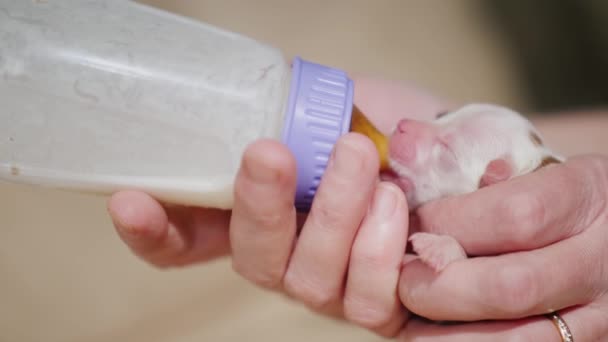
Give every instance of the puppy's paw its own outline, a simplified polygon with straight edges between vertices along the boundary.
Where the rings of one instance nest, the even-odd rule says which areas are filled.
[[[415,233],[410,236],[409,240],[412,244],[412,246],[421,261],[430,267],[436,272],[440,272],[451,263],[458,260],[462,260],[467,258],[467,255],[461,245],[453,237],[446,235],[439,235],[428,233]]]

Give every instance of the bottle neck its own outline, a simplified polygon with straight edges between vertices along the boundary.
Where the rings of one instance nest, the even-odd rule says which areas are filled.
[[[290,149],[296,158],[297,166],[297,176],[296,205],[297,209],[305,211],[309,209],[326,167],[332,150],[339,137],[351,130],[351,122],[353,111],[353,99],[354,89],[353,82],[344,71],[306,61],[296,57],[293,62],[290,90],[285,117],[285,123],[283,131],[283,141]]]
[[[305,61],[297,57],[293,60],[291,82],[286,109],[283,133],[283,141],[290,149],[296,158],[297,166],[296,208],[304,211],[309,209],[328,162],[332,150],[339,137],[348,132],[356,132],[367,136],[375,145],[380,158],[380,171],[385,171],[389,169],[388,154],[388,137],[379,130],[353,102],[354,84],[344,71]]]
[[[366,136],[375,144],[380,160],[380,171],[385,171],[389,169],[388,154],[388,137],[383,133],[379,131],[376,127],[357,106],[353,106],[352,116],[350,128],[350,132],[356,132]]]

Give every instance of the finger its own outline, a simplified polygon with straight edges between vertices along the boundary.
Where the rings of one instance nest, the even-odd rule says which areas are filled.
[[[512,319],[545,313],[549,311],[591,302],[604,292],[608,280],[605,271],[607,267],[600,262],[605,259],[606,237],[598,239],[595,231],[590,230],[571,238],[541,249],[492,257],[480,257],[454,262],[438,274],[417,260],[404,265],[400,285],[400,296],[404,305],[417,314],[431,319],[469,321],[491,319]]]
[[[243,161],[235,183],[235,200],[230,227],[230,235],[233,257],[233,267],[237,273],[258,285],[267,288],[277,288],[282,282],[295,237],[296,225],[296,212],[294,206],[296,175],[295,162],[287,148],[275,141],[262,140],[251,144],[244,153]]]
[[[406,342],[456,342],[517,341],[532,341],[561,342],[562,339],[558,329],[548,317],[541,315],[520,320],[512,321],[488,321],[447,325],[441,325],[430,321],[419,319],[410,320],[400,334],[399,341]],[[575,341],[580,342],[587,342],[604,341],[608,334],[608,320],[605,313],[606,307],[600,309],[590,305],[564,310],[558,313],[566,323]]]
[[[397,321],[403,323],[405,319],[405,314],[398,296],[398,284],[401,265],[406,246],[407,236],[408,210],[404,194],[394,184],[382,182],[376,188],[369,213],[365,218],[356,236],[352,249],[348,272],[344,303],[344,313],[346,318],[353,322],[386,336],[390,336],[396,333],[399,325],[392,322]]]
[[[377,173],[379,162],[375,147],[367,138],[355,133],[350,133],[339,139],[332,154],[326,171],[313,201],[308,218],[303,227],[294,250],[284,281],[284,287],[288,294],[318,310],[329,307],[342,298],[343,283],[354,237],[366,211],[377,180]]]
[[[469,194],[447,198],[428,203],[417,210],[418,221],[416,230],[450,235],[460,242],[469,255],[488,255],[539,248],[577,234],[597,218],[606,204],[605,194],[599,190],[598,179],[604,179],[604,168],[590,158],[580,157],[559,165],[544,168],[536,172],[484,188]]]
[[[178,207],[163,208],[161,204],[145,193],[137,191],[123,191],[113,195],[108,202],[108,210],[118,234],[125,244],[137,255],[148,262],[159,267],[179,266],[211,259],[224,255],[229,252],[228,234],[228,213],[223,211]]]

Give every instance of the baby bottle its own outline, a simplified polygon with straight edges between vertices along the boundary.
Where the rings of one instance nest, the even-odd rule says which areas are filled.
[[[127,0],[5,0],[0,3],[0,180],[103,194],[125,189],[139,189],[165,202],[227,209],[232,207],[234,179],[245,147],[258,138],[272,138],[285,142],[297,160],[297,208],[309,208],[335,142],[343,134],[353,129],[353,83],[344,71],[295,58],[290,64],[278,49],[240,35],[204,23]]]

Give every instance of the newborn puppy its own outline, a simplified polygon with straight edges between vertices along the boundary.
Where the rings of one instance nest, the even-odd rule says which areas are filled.
[[[471,104],[454,111],[441,114],[433,122],[426,122],[404,119],[398,122],[388,141],[388,161],[391,172],[383,174],[383,179],[394,182],[405,192],[411,212],[424,203],[443,197],[463,194],[534,171],[547,164],[563,162],[564,158],[556,154],[544,145],[539,133],[528,120],[518,113],[507,108],[488,104]],[[438,272],[445,268],[449,263],[467,257],[465,251],[455,239],[449,236],[426,233],[413,233],[409,239],[414,250],[422,261]]]

